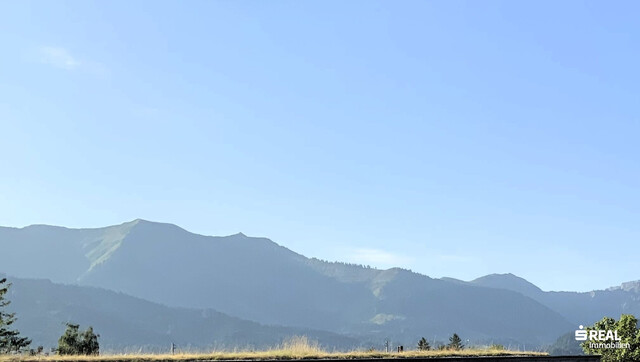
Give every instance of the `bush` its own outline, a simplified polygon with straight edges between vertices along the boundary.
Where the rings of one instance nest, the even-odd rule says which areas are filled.
[[[79,332],[79,325],[75,324],[67,323],[67,328],[64,334],[59,338],[57,353],[60,355],[99,355],[99,349],[98,336],[93,332],[93,328],[90,326],[83,332]]]

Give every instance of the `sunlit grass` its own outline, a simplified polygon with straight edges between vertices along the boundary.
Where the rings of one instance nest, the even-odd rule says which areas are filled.
[[[345,359],[384,358],[409,358],[455,356],[498,356],[521,355],[546,355],[545,353],[521,351],[512,351],[494,348],[474,348],[458,350],[405,351],[401,353],[378,351],[329,352],[325,350],[315,341],[311,341],[305,336],[298,336],[285,341],[279,346],[263,351],[245,351],[241,350],[229,351],[214,351],[199,353],[190,352],[171,354],[137,354],[133,353],[115,354],[107,354],[96,356],[31,356],[27,355],[17,356],[0,356],[0,362],[61,361],[98,361],[121,362],[154,361],[193,361],[216,360],[290,360],[313,359]]]

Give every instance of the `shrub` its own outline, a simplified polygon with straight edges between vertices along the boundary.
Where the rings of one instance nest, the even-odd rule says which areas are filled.
[[[99,350],[98,335],[95,334],[91,326],[87,328],[84,332],[79,332],[79,325],[75,324],[67,323],[67,328],[64,334],[59,338],[57,353],[61,355],[99,355]]]

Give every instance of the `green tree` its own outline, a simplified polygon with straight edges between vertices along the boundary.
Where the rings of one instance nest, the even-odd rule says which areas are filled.
[[[32,341],[25,337],[20,337],[19,331],[10,329],[10,327],[16,320],[15,313],[6,313],[3,309],[10,304],[10,301],[5,300],[5,296],[9,289],[11,284],[7,282],[6,278],[2,278],[0,281],[0,353],[9,353],[13,351],[18,352],[28,347],[31,342]]]
[[[80,354],[78,343],[79,339],[79,325],[76,324],[66,323],[67,328],[64,333],[59,339],[58,344],[57,353],[61,355],[73,355]]]
[[[449,342],[450,342],[447,346],[448,349],[457,350],[461,350],[465,347],[464,346],[460,337],[455,333],[449,338]]]
[[[99,348],[98,337],[100,336],[95,334],[92,327],[90,326],[81,334],[80,343],[80,348],[81,354],[86,355],[99,355]]]
[[[57,352],[61,355],[99,355],[99,350],[98,335],[95,334],[91,326],[87,328],[84,332],[80,332],[78,324],[67,323],[67,328],[64,334],[59,339]]]
[[[424,337],[422,337],[419,341],[417,347],[419,351],[426,351],[431,349],[430,345]]]
[[[591,341],[588,339],[581,344],[583,351],[587,354],[600,354],[602,362],[611,362],[618,361],[623,362],[640,361],[640,331],[638,328],[638,319],[632,315],[627,314],[623,314],[617,322],[614,318],[605,317],[592,326],[586,328],[587,331],[594,330],[616,331],[620,341],[607,341],[603,343],[620,342],[622,348],[597,348],[599,341]]]

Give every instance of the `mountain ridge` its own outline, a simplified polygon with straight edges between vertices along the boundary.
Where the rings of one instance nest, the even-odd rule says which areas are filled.
[[[560,313],[576,325],[586,325],[591,324],[605,316],[617,318],[622,314],[632,314],[640,316],[640,281],[625,282],[620,285],[600,290],[593,290],[588,292],[544,291],[524,279],[510,274],[491,274],[466,283],[477,285],[481,285],[498,289],[511,290],[523,294]]]
[[[328,262],[303,256],[266,238],[249,237],[241,233],[220,237],[195,234],[175,225],[137,219],[126,223],[102,228],[84,229],[46,228],[0,229],[0,239],[11,257],[2,262],[2,271],[24,278],[43,277],[59,282],[93,286],[124,293],[172,307],[204,309],[210,308],[232,316],[265,324],[314,329],[369,338],[385,338],[410,339],[426,332],[445,339],[453,332],[464,334],[475,341],[503,341],[507,343],[519,341],[535,344],[547,343],[573,329],[576,319],[586,324],[601,310],[589,314],[569,310],[561,303],[551,303],[546,293],[527,281],[514,275],[490,275],[468,282],[448,278],[436,279],[401,268],[379,269],[337,262]],[[566,300],[566,295],[559,295],[559,300]],[[607,310],[617,310],[617,303]]]
[[[171,223],[152,221],[140,218],[118,224],[101,227],[69,227],[46,224],[33,224],[20,227],[0,226],[0,229],[8,229],[21,230],[33,228],[43,230],[50,228],[55,229],[97,232],[101,231],[105,232],[109,230],[122,231],[123,228],[132,229],[139,225],[151,225],[173,229],[199,237],[212,238],[245,238],[257,240],[262,240],[275,245],[295,254],[303,256],[283,246],[266,237],[251,237],[241,232],[224,236],[218,236],[199,234],[191,232],[177,225]],[[538,291],[542,291],[540,288],[523,278],[511,273],[492,273],[477,278],[470,281],[466,281],[449,277],[443,277],[439,279],[452,282],[471,283],[486,286],[491,286],[491,283],[485,283],[484,280],[488,278],[501,277],[509,276],[522,281]],[[613,286],[603,290],[614,290],[628,288],[640,290],[640,280],[623,282],[619,285]],[[311,265],[314,261],[324,262],[332,264],[350,264],[337,261],[325,261],[312,257],[307,259],[311,260]],[[372,270],[383,271],[387,271],[399,268],[399,270],[404,268],[394,267],[386,269],[380,269],[373,267]],[[89,250],[87,254],[95,253],[98,250]],[[572,291],[546,291],[549,292],[574,292]],[[598,289],[594,289],[587,292],[593,292],[598,291]],[[362,266],[353,264],[357,267]],[[578,293],[587,293],[585,292],[575,292]],[[126,232],[123,238],[126,238]],[[503,290],[505,287],[500,286]],[[427,277],[427,275],[421,274]]]
[[[119,231],[124,228],[132,229],[139,224],[145,224],[176,229],[182,232],[201,237],[210,238],[244,238],[261,240],[266,241],[284,249],[292,253],[303,256],[283,246],[266,237],[252,237],[240,232],[223,236],[218,236],[199,234],[191,232],[175,224],[166,222],[158,222],[140,218],[118,224],[101,227],[69,227],[46,224],[32,224],[21,227],[0,226],[0,229],[8,229],[21,230],[33,228],[44,230],[49,228],[66,230],[89,231],[93,232],[100,231],[106,231],[112,229]],[[491,283],[485,283],[485,279],[499,277],[511,277],[520,281],[534,289],[543,292],[540,288],[527,280],[512,273],[493,273],[484,275],[469,281],[448,277],[443,277],[438,279],[453,282],[469,283],[486,286],[491,286]],[[621,283],[601,290],[614,290],[623,289],[636,290],[640,291],[640,280],[635,280]],[[333,264],[340,264],[351,265],[351,264],[338,261],[324,261],[310,256],[309,260],[323,262]],[[373,267],[372,270],[383,271],[389,271],[395,269],[400,269],[407,270],[400,267],[393,267],[386,269],[381,269]],[[577,293],[586,293],[599,291],[599,289],[595,289],[585,292],[574,292]],[[572,293],[575,291],[545,291],[548,292],[567,292]],[[356,267],[362,267],[361,265],[353,264]],[[88,254],[96,251],[90,250]],[[126,238],[126,233],[122,238]],[[503,285],[499,287],[505,289]],[[429,276],[419,273],[427,277]]]

